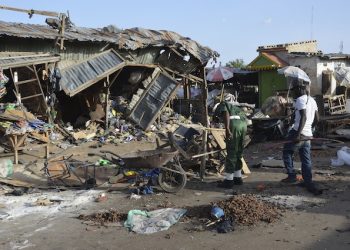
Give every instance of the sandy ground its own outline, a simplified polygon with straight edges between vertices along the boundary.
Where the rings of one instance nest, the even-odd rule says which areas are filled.
[[[238,194],[251,193],[269,197],[275,195],[294,197],[298,202],[285,212],[283,217],[275,223],[268,224],[262,223],[253,227],[237,226],[235,231],[227,234],[219,234],[215,231],[195,231],[196,225],[193,221],[182,220],[168,230],[150,235],[140,235],[129,232],[119,224],[111,224],[107,226],[94,226],[84,223],[76,218],[80,214],[89,214],[104,209],[114,208],[121,212],[126,212],[132,209],[152,210],[166,205],[172,204],[177,207],[193,207],[228,198],[232,195],[232,190],[223,190],[216,187],[215,179],[211,177],[202,182],[196,179],[190,180],[183,191],[176,194],[169,194],[161,192],[156,195],[144,196],[139,200],[129,200],[127,191],[117,189],[107,194],[108,201],[98,203],[91,201],[99,192],[89,194],[92,198],[78,204],[74,197],[66,206],[54,213],[38,212],[8,219],[0,220],[0,249],[177,249],[181,250],[190,249],[350,249],[350,167],[329,168],[330,158],[336,156],[336,148],[313,151],[314,171],[314,179],[321,187],[325,189],[324,194],[316,198],[300,187],[293,185],[283,185],[279,182],[284,176],[282,168],[252,168],[262,160],[269,158],[280,159],[280,148],[271,148],[269,143],[249,146],[246,150],[245,158],[251,168],[252,173],[245,181],[244,185],[233,189]],[[128,152],[136,148],[134,144],[128,144],[118,148],[119,153]],[[68,151],[77,151],[83,152],[99,150],[89,148],[85,145]],[[71,191],[59,192],[53,190],[44,192],[59,196]],[[143,149],[154,147],[153,144],[143,143],[137,147]],[[26,162],[32,161],[36,158],[27,155],[21,158]],[[266,190],[258,191],[257,186],[262,184],[266,186]],[[29,200],[34,194],[24,194]],[[116,150],[112,145],[103,147]],[[40,152],[29,152],[33,155]],[[7,196],[9,200],[15,197]],[[86,158],[83,153],[82,160]]]

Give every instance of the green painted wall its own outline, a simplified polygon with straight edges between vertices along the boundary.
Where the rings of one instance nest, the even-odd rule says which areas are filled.
[[[286,78],[284,76],[277,73],[277,70],[270,70],[266,71],[260,71],[259,74],[259,106],[261,107],[262,103],[269,97],[276,94],[276,91],[281,90],[286,90],[287,88]]]

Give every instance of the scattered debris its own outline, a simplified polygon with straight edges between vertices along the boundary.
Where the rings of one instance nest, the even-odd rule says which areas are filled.
[[[108,199],[106,194],[104,193],[100,193],[102,194],[99,194],[97,198],[96,197],[95,202],[103,202],[108,200],[106,199]]]
[[[142,198],[142,196],[134,193],[133,193],[130,195],[130,199],[134,199],[137,200]]]
[[[269,223],[275,222],[277,220],[282,216],[282,210],[278,206],[266,201],[261,200],[257,196],[248,194],[246,195],[237,195],[227,200],[223,201],[217,203],[218,206],[222,208],[227,216],[232,216],[235,220],[236,223],[244,225],[255,225],[261,221]]]
[[[169,229],[173,225],[186,213],[186,209],[170,208],[166,208],[164,209],[160,209],[148,212],[140,210],[129,210],[127,219],[124,224],[125,227],[134,232],[142,234],[151,234],[156,232],[163,231]]]
[[[96,222],[102,225],[106,224],[107,223],[113,223],[122,221],[126,220],[127,216],[126,214],[122,213],[120,213],[114,209],[110,209],[108,210],[95,213],[88,215],[84,215],[82,214],[78,216],[78,219],[85,221],[89,221]]]

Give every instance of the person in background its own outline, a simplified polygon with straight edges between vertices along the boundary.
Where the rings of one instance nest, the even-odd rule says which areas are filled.
[[[307,190],[316,195],[322,194],[322,191],[316,188],[316,187],[312,180],[311,140],[313,136],[313,130],[318,122],[319,120],[318,109],[316,101],[309,95],[309,84],[296,83],[292,89],[293,97],[296,98],[294,106],[295,112],[294,122],[291,129],[288,134],[287,138],[288,142],[284,144],[283,153],[283,161],[288,174],[287,178],[283,179],[282,182],[287,183],[297,183],[296,173],[293,164],[293,156],[295,151],[298,150],[300,159],[302,164],[302,171],[303,183],[301,183]]]
[[[219,182],[218,187],[227,188],[231,188],[235,185],[241,185],[243,184],[241,171],[242,167],[242,157],[244,145],[244,141],[247,129],[247,125],[245,113],[237,106],[232,102],[227,101],[223,101],[215,108],[214,116],[222,120],[225,126],[226,136],[226,147],[227,153],[225,165],[225,178],[223,181]]]

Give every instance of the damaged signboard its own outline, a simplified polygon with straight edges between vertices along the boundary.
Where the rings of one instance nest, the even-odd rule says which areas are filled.
[[[147,130],[152,125],[162,109],[172,97],[174,95],[179,84],[175,79],[169,76],[164,73],[159,73],[154,79],[153,81],[143,93],[141,97],[138,102],[131,111],[129,118],[131,120],[135,123],[139,125],[142,129]]]
[[[125,66],[124,60],[122,58],[118,53],[113,50],[108,50],[100,54],[80,63],[75,65],[68,68],[63,69],[61,73],[62,77],[60,81],[60,85],[64,92],[71,97],[94,84],[103,79],[107,77]]]

